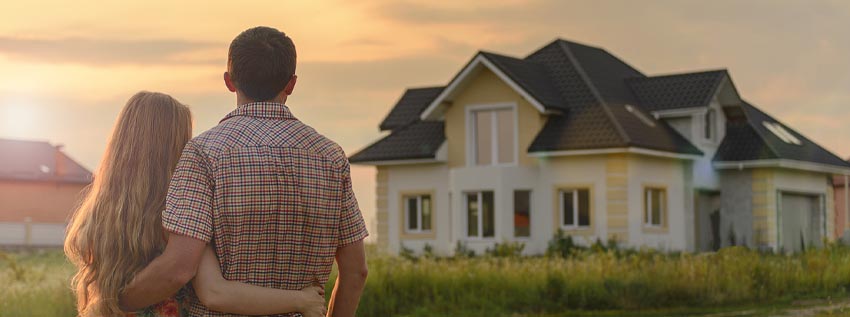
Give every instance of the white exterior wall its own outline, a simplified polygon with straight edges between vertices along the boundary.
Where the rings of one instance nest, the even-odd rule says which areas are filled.
[[[577,235],[566,229],[565,233],[572,236],[575,242],[586,245],[593,243],[598,238],[605,242],[607,235],[606,158],[606,155],[587,155],[589,156],[557,157],[540,160],[539,195],[535,195],[535,201],[541,207],[534,210],[540,214],[537,221],[533,220],[532,235],[541,247],[541,252],[545,251],[548,241],[552,239],[559,225],[554,223],[558,206],[558,199],[555,195],[558,187],[573,185],[591,185],[591,210],[593,214],[591,222],[592,234],[586,235]]]
[[[606,155],[586,155],[588,156],[556,157],[539,160],[539,167],[501,166],[449,168],[445,165],[424,165],[396,166],[388,168],[389,252],[399,253],[401,244],[419,253],[427,243],[439,254],[452,254],[458,240],[478,254],[482,254],[496,243],[509,242],[521,242],[525,244],[525,254],[543,254],[559,225],[555,223],[557,208],[557,189],[572,186],[591,187],[592,230],[564,231],[580,244],[588,245],[599,239],[605,241],[607,236]],[[650,247],[665,250],[688,250],[693,248],[693,210],[687,202],[694,199],[686,194],[690,185],[686,178],[690,165],[684,161],[635,155],[629,158],[628,208],[629,234],[624,244],[633,247]],[[435,238],[402,239],[400,193],[411,191],[433,191]],[[465,192],[494,191],[495,234],[493,238],[468,238],[466,230]],[[661,233],[643,229],[644,190],[645,185],[664,186],[667,191],[667,230]],[[513,190],[531,190],[531,237],[515,239],[513,229]]]
[[[389,252],[398,253],[401,249],[401,244],[418,252],[427,244],[431,245],[436,253],[445,254],[454,248],[449,244],[451,225],[449,216],[448,167],[444,164],[431,164],[429,165],[403,165],[387,167],[388,179],[388,216]],[[401,205],[402,193],[413,191],[434,192],[432,199],[432,230],[436,230],[434,239],[401,239],[403,210],[398,210]]]
[[[450,173],[450,187],[452,191],[453,229],[451,248],[454,249],[456,241],[461,241],[478,254],[483,254],[488,247],[492,247],[496,243],[517,241],[525,243],[525,254],[531,254],[542,253],[551,235],[545,236],[545,241],[541,229],[547,224],[551,224],[551,211],[547,216],[545,210],[546,206],[544,202],[547,196],[541,189],[537,180],[539,176],[538,169],[533,167],[505,166],[472,166],[452,169]],[[495,233],[493,238],[472,238],[466,236],[467,221],[465,204],[465,193],[478,191],[494,191],[494,197]],[[513,217],[513,190],[531,190],[531,210],[530,214],[531,238],[514,238]]]
[[[719,173],[712,167],[712,160],[720,144],[725,136],[726,128],[726,120],[725,115],[715,95],[706,111],[693,115],[692,134],[691,142],[705,154],[694,162],[693,174],[694,188],[713,190],[719,190],[720,186]],[[705,118],[708,109],[713,109],[716,114],[716,118],[713,137],[709,139],[704,138]]]
[[[629,189],[628,193],[629,237],[627,245],[635,247],[645,246],[661,250],[688,250],[693,248],[693,227],[694,219],[692,207],[693,200],[686,199],[687,189],[691,186],[685,182],[685,176],[687,164],[683,161],[642,156],[633,156],[629,163],[628,173]],[[643,224],[644,202],[644,186],[665,186],[667,195],[667,227],[664,233],[646,229]]]

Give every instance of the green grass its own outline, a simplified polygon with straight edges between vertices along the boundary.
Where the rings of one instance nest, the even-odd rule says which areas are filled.
[[[69,287],[70,277],[73,273],[73,267],[65,258],[61,251],[44,251],[26,252],[10,254],[0,251],[0,317],[25,316],[75,316],[74,299]]]
[[[623,252],[611,251],[581,251],[568,258],[555,257],[511,258],[486,257],[443,259],[435,258],[408,259],[377,254],[371,249],[369,259],[370,273],[359,310],[359,316],[427,316],[440,315],[463,316],[619,316],[625,314],[635,316],[682,316],[734,311],[748,311],[747,316],[763,316],[794,307],[799,299],[828,298],[847,301],[850,284],[850,249],[839,245],[792,256],[764,254],[742,248],[729,248],[713,254],[664,254],[652,251]],[[74,316],[73,299],[67,285],[73,269],[59,250],[42,252],[17,252],[0,257],[0,316]],[[822,316],[847,316],[845,307],[819,312]]]

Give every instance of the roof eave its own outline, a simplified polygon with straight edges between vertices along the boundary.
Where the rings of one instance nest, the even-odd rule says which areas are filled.
[[[573,150],[541,151],[529,152],[529,156],[540,158],[563,156],[580,156],[606,154],[620,154],[624,153],[669,158],[687,160],[696,160],[702,158],[704,155],[694,154],[680,153],[648,149],[640,147],[619,147],[617,148],[583,149]]]
[[[713,166],[718,169],[737,169],[739,170],[755,168],[780,168],[801,170],[806,171],[840,175],[850,175],[850,167],[841,167],[833,165],[804,161],[785,159],[762,159],[760,160],[728,161],[717,161],[713,162]]]
[[[417,159],[400,159],[378,160],[352,161],[350,162],[356,165],[379,166],[402,165],[434,164],[447,163],[444,161],[433,158],[419,158]]]

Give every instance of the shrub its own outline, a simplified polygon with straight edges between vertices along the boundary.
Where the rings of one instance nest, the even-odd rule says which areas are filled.
[[[474,250],[468,248],[467,244],[466,243],[461,241],[457,241],[455,250],[454,251],[454,257],[468,258],[475,257],[476,255]]]
[[[505,242],[503,243],[496,243],[493,248],[488,248],[485,253],[490,256],[497,257],[521,257],[526,244],[519,242]]]
[[[546,256],[552,256],[567,257],[572,256],[574,252],[585,249],[583,247],[579,246],[574,243],[572,236],[567,235],[563,230],[559,228],[556,232],[553,238],[549,242],[547,247]]]

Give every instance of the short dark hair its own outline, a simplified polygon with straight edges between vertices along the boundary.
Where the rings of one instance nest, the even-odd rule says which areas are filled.
[[[233,85],[247,97],[255,101],[267,101],[272,99],[284,89],[295,72],[296,64],[296,51],[293,41],[284,33],[274,28],[261,26],[242,31],[230,44],[228,55],[228,69]]]

